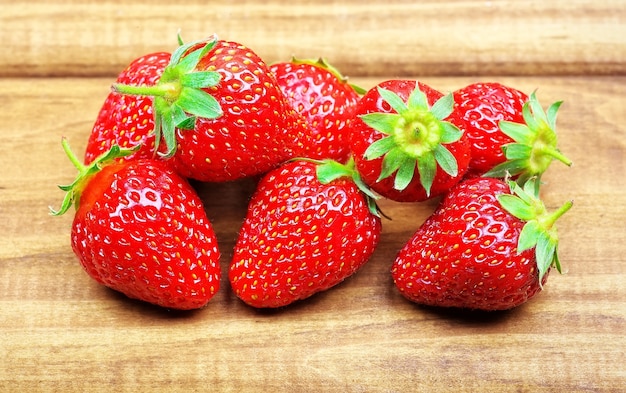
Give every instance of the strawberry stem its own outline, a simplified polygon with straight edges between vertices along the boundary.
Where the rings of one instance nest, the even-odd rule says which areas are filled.
[[[165,83],[152,86],[148,86],[144,85],[140,86],[127,85],[118,83],[112,85],[112,90],[120,94],[133,95],[138,95],[158,97],[163,97],[169,100],[174,100],[180,95],[180,87],[173,83]]]
[[[87,166],[83,164],[83,163],[72,150],[66,137],[62,137],[62,142],[61,140],[62,147],[68,158],[75,167],[79,172],[79,174],[84,174],[87,170]]]
[[[572,166],[572,161],[569,159],[564,155],[557,149],[553,148],[547,148],[541,151],[543,152],[543,153],[559,161],[568,166]]]
[[[569,210],[573,207],[573,201],[571,200],[565,203],[558,209],[551,213],[541,220],[541,225],[547,230],[552,229],[558,219]]]

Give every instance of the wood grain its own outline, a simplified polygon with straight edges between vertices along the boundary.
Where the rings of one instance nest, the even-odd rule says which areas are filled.
[[[127,299],[94,283],[81,269],[69,246],[70,215],[54,218],[47,214],[48,205],[58,206],[62,195],[55,185],[72,181],[75,172],[60,148],[60,137],[67,136],[76,151],[81,151],[101,103],[108,91],[111,78],[0,78],[0,107],[2,111],[0,159],[0,385],[0,392],[45,391],[152,391],[157,392],[198,391],[243,392],[249,391],[424,392],[625,392],[626,252],[624,244],[626,130],[626,77],[469,76],[465,77],[422,77],[423,81],[445,92],[477,80],[496,80],[529,92],[538,87],[538,98],[545,104],[564,99],[558,122],[561,150],[575,162],[571,169],[556,163],[548,171],[543,197],[551,209],[572,198],[575,207],[559,221],[562,260],[568,274],[552,274],[544,292],[527,304],[504,313],[472,313],[419,307],[404,300],[394,288],[388,271],[396,252],[435,206],[435,202],[415,204],[382,203],[393,221],[385,221],[381,243],[371,261],[353,277],[329,291],[279,311],[257,311],[245,306],[231,292],[225,279],[221,290],[205,309],[188,313],[171,312]],[[216,229],[223,255],[222,266],[225,273],[232,247],[254,182],[249,180],[219,185],[195,184]],[[371,78],[357,77],[353,81],[369,88],[388,76]]]
[[[326,57],[346,74],[355,76],[408,75],[613,75],[626,73],[626,5],[622,0],[583,0],[561,1],[528,0],[488,1],[451,0],[323,1],[298,0],[292,1],[272,0],[263,2],[222,0],[209,2],[196,0],[185,1],[184,6],[168,1],[58,1],[37,0],[25,2],[3,1],[0,17],[0,39],[4,54],[0,59],[0,76],[114,76],[133,59],[144,53],[175,49],[177,30],[189,41],[217,33],[221,38],[245,43],[269,62],[285,60],[294,55],[300,57]]]

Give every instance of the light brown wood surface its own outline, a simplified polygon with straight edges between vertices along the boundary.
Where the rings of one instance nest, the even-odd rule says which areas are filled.
[[[626,245],[626,176],[626,51],[625,4],[621,1],[492,1],[274,2],[190,2],[188,7],[161,2],[3,2],[0,17],[0,137],[0,392],[140,392],[147,391],[295,392],[626,392]],[[567,274],[551,274],[543,293],[523,306],[507,312],[488,314],[423,308],[406,301],[394,287],[388,270],[396,253],[435,206],[435,202],[417,204],[381,203],[393,221],[385,221],[381,244],[371,260],[357,274],[335,288],[279,311],[258,311],[245,306],[231,293],[225,278],[220,291],[205,309],[194,312],[172,312],[129,300],[93,282],[82,270],[69,245],[71,214],[55,218],[48,215],[48,206],[59,206],[63,194],[55,186],[70,182],[76,173],[59,146],[62,135],[67,137],[75,150],[80,152],[115,74],[133,58],[151,50],[171,50],[178,27],[189,40],[215,33],[249,44],[271,62],[294,55],[327,57],[364,88],[397,75],[409,75],[446,92],[478,80],[498,81],[538,95],[544,105],[564,99],[557,125],[561,150],[575,162],[571,169],[556,163],[547,172],[543,198],[550,209],[572,198],[575,206],[559,221],[560,255]],[[252,180],[220,185],[195,184],[218,234],[225,272],[253,184]]]
[[[149,1],[61,1],[33,0],[18,2],[2,1],[0,39],[4,53],[0,60],[0,73],[13,76],[32,75],[114,75],[139,53],[160,50],[171,50],[178,29],[187,40],[202,38],[216,32],[222,37],[245,43],[270,62],[293,56],[308,57],[326,56],[339,68],[353,75],[462,75],[609,74],[626,72],[626,54],[624,50],[624,24],[626,4],[623,0],[584,0],[556,1],[534,0],[487,0],[483,1],[449,0],[326,1],[298,0],[243,1],[239,0],[186,1],[184,5],[166,0]]]

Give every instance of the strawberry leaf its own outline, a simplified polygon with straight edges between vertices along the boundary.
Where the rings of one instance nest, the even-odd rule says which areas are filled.
[[[526,159],[512,159],[504,162],[496,166],[484,174],[483,176],[488,177],[504,178],[508,176],[516,176],[520,174],[524,171],[525,167]]]
[[[396,93],[389,90],[378,87],[378,92],[381,96],[398,114],[402,114],[408,109],[406,105],[400,97]]]
[[[193,115],[209,119],[213,119],[222,115],[222,111],[218,102],[214,97],[202,90],[189,88],[184,88],[181,92],[180,96],[177,102],[177,106],[184,109],[184,111]],[[175,123],[178,124],[184,119],[181,119]]]
[[[430,195],[430,190],[432,186],[436,172],[437,163],[435,157],[433,153],[429,152],[429,153],[423,155],[417,163],[418,169],[420,176],[420,180],[421,184],[425,190],[427,195]]]
[[[455,142],[461,139],[464,133],[457,127],[451,123],[447,122],[442,122],[443,130],[441,137],[441,144],[447,144]]]
[[[530,204],[539,199],[539,186],[541,183],[538,178],[532,178],[525,182],[522,187],[523,192],[518,192],[519,197]],[[519,187],[515,182],[510,182],[515,185],[515,189]]]
[[[505,153],[507,158],[511,160],[522,160],[529,156],[531,153],[532,148],[527,145],[519,143],[511,143],[503,147]]]
[[[353,169],[348,166],[333,160],[325,160],[323,161],[313,161],[319,165],[316,168],[316,174],[320,183],[327,184],[339,178],[344,177],[353,177]]]
[[[558,255],[558,242],[555,247],[554,257],[553,262],[554,267],[556,268],[559,273],[563,273],[562,269]]]
[[[412,92],[409,97],[408,102],[408,107],[414,110],[428,110],[429,106],[426,94],[417,87]]]
[[[416,167],[414,163],[409,160],[405,160],[400,166],[396,174],[394,182],[394,188],[401,190],[405,189],[412,180],[415,172]]]
[[[396,147],[396,143],[393,137],[384,137],[372,143],[366,150],[364,154],[365,158],[369,160],[375,159],[383,156],[392,150]]]
[[[416,163],[409,157],[400,149],[394,148],[387,152],[383,159],[383,162],[381,172],[378,181],[388,177],[395,172],[404,165],[408,165],[407,162],[410,161],[409,164],[414,167]]]
[[[360,96],[364,95],[367,91],[366,89],[358,85],[351,83],[349,83],[349,86]]]
[[[446,173],[453,177],[458,176],[458,167],[456,159],[452,153],[443,145],[437,145],[434,150],[433,153],[437,163]]]
[[[178,103],[173,104],[169,109],[170,116],[172,120],[172,125],[176,125],[182,122],[188,117],[184,110],[182,108],[179,101]]]
[[[554,103],[548,108],[547,115],[547,119],[548,125],[551,129],[555,129],[556,125],[557,113],[560,107],[563,102],[559,101]]]
[[[396,125],[400,117],[398,114],[378,113],[371,113],[360,116],[361,120],[370,127],[386,135],[394,135]]]
[[[536,255],[537,265],[539,273],[539,279],[540,284],[544,276],[550,267],[554,265],[554,261],[556,253],[557,240],[550,237],[548,233],[543,232],[539,234],[539,236],[536,247]]]
[[[182,121],[178,123],[176,127],[180,129],[187,130],[192,130],[195,128],[196,118],[195,116],[188,116]]]
[[[432,106],[431,111],[436,118],[442,120],[448,117],[453,111],[454,105],[454,101],[453,94],[447,94],[441,98]]]
[[[507,194],[503,194],[498,197],[499,202],[503,208],[516,217],[522,220],[527,221],[534,219],[536,217],[536,213],[534,207],[520,197],[516,195]]]
[[[529,127],[525,124],[513,123],[515,122],[501,120],[498,124],[501,131],[512,139],[520,144],[529,145],[529,148],[532,143],[532,135]]]
[[[520,233],[517,248],[517,252],[520,253],[536,246],[539,238],[540,230],[537,221],[533,220],[528,222],[522,229]]]
[[[214,47],[217,42],[216,38],[203,41],[197,41],[182,45],[174,52],[170,61],[170,65],[176,67],[181,74],[191,73],[196,67],[202,57],[203,57]],[[204,42],[204,46],[191,52],[186,54],[189,50],[195,46],[202,45]]]
[[[221,79],[221,75],[217,72],[208,71],[206,72],[197,72],[186,74],[181,75],[181,82],[182,86],[186,87],[195,88],[205,88],[217,85]]]

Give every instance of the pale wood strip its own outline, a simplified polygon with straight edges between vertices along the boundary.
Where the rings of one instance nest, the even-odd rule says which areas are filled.
[[[0,38],[4,54],[0,59],[0,76],[93,76],[117,74],[133,59],[149,52],[175,49],[175,35],[179,29],[187,40],[200,39],[216,32],[221,38],[242,42],[255,50],[268,62],[285,60],[294,55],[300,57],[326,57],[348,75],[545,75],[624,74],[626,70],[626,6],[622,0],[530,1],[519,0],[501,1],[358,1],[289,1],[275,0],[264,2],[218,1],[209,2],[194,0],[181,5],[168,2],[80,1],[38,1],[25,3],[4,2],[0,16]]]

